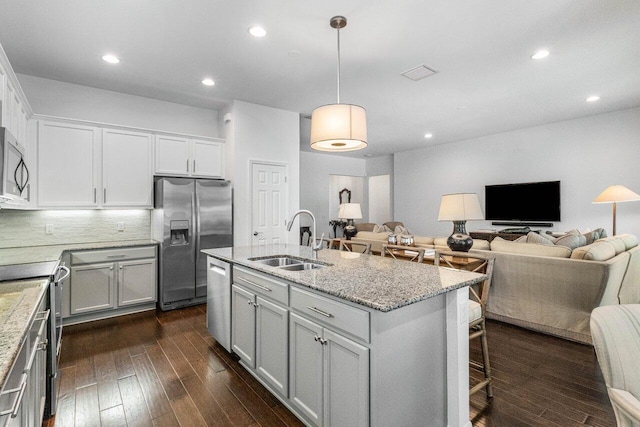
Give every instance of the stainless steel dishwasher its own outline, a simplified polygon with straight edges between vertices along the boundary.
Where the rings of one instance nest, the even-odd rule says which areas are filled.
[[[207,260],[207,327],[208,331],[215,339],[218,343],[224,347],[227,351],[231,352],[231,315],[230,311],[231,299],[231,264],[212,257],[208,255]]]

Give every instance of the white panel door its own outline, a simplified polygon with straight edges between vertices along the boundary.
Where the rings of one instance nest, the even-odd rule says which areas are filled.
[[[290,358],[289,362],[290,400],[293,406],[315,424],[319,426],[323,424],[323,373],[323,346],[319,340],[322,336],[322,328],[317,324],[295,314],[290,313]]]
[[[369,425],[369,349],[325,328],[324,333],[325,342],[324,349],[324,411],[326,415],[325,426],[360,426],[364,427]]]
[[[94,127],[48,122],[40,122],[38,140],[38,186],[38,206],[43,207],[97,207],[98,157],[98,144],[99,136],[98,129]]]
[[[262,378],[284,397],[287,397],[288,387],[288,310],[263,298],[257,297],[256,328],[256,369]]]
[[[286,209],[288,205],[288,186],[286,176],[286,166],[279,165],[252,163],[252,245],[286,243]]]
[[[103,179],[102,204],[106,207],[112,206],[117,207],[152,207],[153,175],[151,160],[153,138],[151,134],[128,131],[124,131],[108,129],[103,129]]]
[[[224,178],[224,165],[225,161],[224,154],[224,144],[219,142],[196,140],[192,140],[192,176],[214,178]]]
[[[157,175],[188,176],[191,170],[189,159],[190,159],[190,146],[189,139],[177,137],[160,135],[156,135],[155,140],[155,172]]]

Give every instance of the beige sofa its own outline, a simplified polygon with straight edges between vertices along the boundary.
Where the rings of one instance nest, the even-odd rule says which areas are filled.
[[[506,241],[496,237],[492,242],[474,239],[473,251],[490,251],[496,258],[492,283],[487,308],[487,317],[541,332],[584,343],[592,343],[589,326],[590,312],[598,306],[640,303],[640,249],[637,236],[622,235],[610,238],[601,239],[589,245],[574,248],[558,245]],[[389,232],[358,232],[353,240],[372,244],[372,251],[379,252],[387,240]],[[414,236],[415,246],[447,250],[446,237],[426,237]]]
[[[589,325],[591,311],[596,307],[601,306],[640,302],[640,249],[636,236],[623,235],[612,238],[599,240],[594,244],[574,249],[497,240],[491,242],[491,252],[495,259],[493,278],[487,306],[487,317],[545,333],[585,343],[592,343]]]

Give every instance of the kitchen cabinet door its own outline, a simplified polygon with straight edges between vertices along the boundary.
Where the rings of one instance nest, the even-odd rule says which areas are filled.
[[[323,345],[318,341],[322,336],[322,327],[313,322],[291,312],[290,317],[290,327],[289,378],[290,384],[289,391],[291,404],[312,422],[316,425],[323,425]]]
[[[70,314],[72,315],[104,310],[114,309],[116,302],[115,294],[116,290],[115,283],[115,263],[106,263],[104,264],[93,264],[71,268],[70,289]]]
[[[171,136],[155,135],[155,174],[159,175],[182,176],[189,176],[191,170],[190,165],[190,143],[189,139],[185,138]]]
[[[369,349],[354,342],[328,329],[324,329],[323,337],[325,341],[324,348],[324,401],[325,419],[324,426],[369,426]]]
[[[256,371],[270,386],[284,397],[287,397],[288,389],[288,310],[261,297],[256,297]]]
[[[255,326],[256,312],[254,304],[255,302],[255,294],[247,291],[233,284],[231,301],[232,307],[232,349],[250,368],[255,368]]]
[[[123,261],[118,262],[118,307],[122,306],[138,304],[156,301],[156,259],[141,259],[143,260]]]
[[[107,129],[103,129],[102,134],[103,145],[102,152],[103,186],[102,195],[102,207],[153,207],[153,202],[152,198],[153,190],[152,150],[153,135],[145,133]]]
[[[43,207],[97,207],[98,157],[98,148],[99,134],[97,128],[87,126],[48,122],[40,122],[38,136],[38,183],[37,187],[38,197],[38,206]]]
[[[192,140],[192,176],[214,178],[224,178],[224,143],[200,140]]]

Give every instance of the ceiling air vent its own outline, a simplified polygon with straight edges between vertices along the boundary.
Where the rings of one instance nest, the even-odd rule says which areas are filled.
[[[417,81],[433,75],[437,73],[437,71],[430,68],[424,65],[419,65],[404,72],[400,74],[414,81]]]

